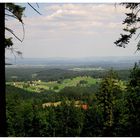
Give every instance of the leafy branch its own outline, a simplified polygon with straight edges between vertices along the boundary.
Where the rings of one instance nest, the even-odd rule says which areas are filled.
[[[117,40],[114,42],[117,46],[122,47],[124,47],[125,48],[127,44],[131,43],[130,42],[130,39],[137,33],[140,27],[139,28],[140,19],[139,15],[140,9],[140,3],[122,3],[121,5],[125,6],[125,8],[130,10],[130,12],[129,13],[125,13],[126,17],[123,22],[122,24],[126,25],[124,29],[123,27],[123,31],[125,31],[125,33],[124,34],[120,34],[121,37]],[[137,50],[135,51],[139,51],[140,49],[140,41],[138,41],[137,46]],[[139,33],[135,39],[136,40],[138,39],[140,34]]]

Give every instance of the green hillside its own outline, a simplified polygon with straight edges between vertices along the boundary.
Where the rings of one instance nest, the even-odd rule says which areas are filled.
[[[79,76],[75,78],[61,80],[55,81],[44,82],[40,80],[36,81],[19,82],[8,82],[5,84],[10,85],[11,85],[21,89],[23,89],[29,92],[37,92],[35,93],[45,92],[49,90],[54,90],[52,91],[58,92],[66,87],[77,87],[75,86],[84,87],[88,87],[92,85],[94,85],[99,82],[100,82],[100,79],[95,79],[89,76]]]

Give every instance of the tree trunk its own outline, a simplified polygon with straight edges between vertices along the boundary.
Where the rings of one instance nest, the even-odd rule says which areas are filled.
[[[0,67],[1,65],[0,72],[0,77],[1,75],[0,80],[0,135],[1,137],[5,137],[6,135],[6,107],[5,92],[5,47],[4,43],[5,39],[5,5],[4,3],[0,3],[0,54],[1,52],[0,57]]]

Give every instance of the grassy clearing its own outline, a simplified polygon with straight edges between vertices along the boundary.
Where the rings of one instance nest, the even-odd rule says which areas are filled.
[[[78,77],[70,79],[67,79],[56,81],[43,82],[39,80],[37,81],[20,82],[8,82],[5,84],[10,85],[29,91],[30,92],[35,92],[39,93],[44,92],[50,90],[57,92],[58,92],[66,87],[77,87],[75,86],[84,87],[88,87],[92,85],[94,85],[100,82],[102,80],[100,79],[95,79],[89,76],[78,76]],[[126,88],[126,84],[122,81],[121,80],[117,82],[118,84],[121,88],[121,89],[125,90]]]
[[[9,82],[5,83],[8,84],[25,90],[33,92],[38,92],[38,93],[47,91],[48,90],[52,90],[56,92],[58,92],[62,89],[66,87],[77,86],[83,86],[85,87],[93,85],[97,83],[98,82],[100,82],[100,79],[95,79],[89,76],[80,76],[75,78],[69,79],[67,79],[59,81],[55,81],[43,82],[39,80],[37,81],[20,82]]]
[[[85,67],[86,68],[76,67],[78,68],[73,68],[69,70],[78,71],[95,71],[104,70],[104,69],[100,67],[95,68],[91,67],[93,68]]]

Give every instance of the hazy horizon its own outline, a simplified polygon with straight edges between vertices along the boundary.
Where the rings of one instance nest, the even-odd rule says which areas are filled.
[[[27,57],[15,56],[17,57],[13,56],[8,57],[5,59],[15,59],[19,60],[30,59],[58,59],[56,58],[61,59],[61,58],[64,59],[79,59],[94,58],[119,58],[117,59],[122,58],[139,58],[140,56],[139,55],[135,55],[131,56],[125,55],[127,56],[93,56],[79,57],[62,57],[64,56],[56,57]]]

